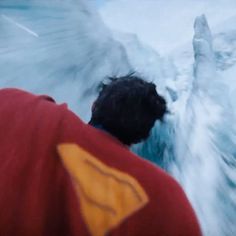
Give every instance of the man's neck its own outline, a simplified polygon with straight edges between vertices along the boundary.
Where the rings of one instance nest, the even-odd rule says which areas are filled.
[[[100,130],[106,133],[114,139],[116,140],[121,144],[128,148],[129,148],[131,147],[127,145],[122,142],[116,137],[106,130],[102,125],[98,124],[95,124],[92,122],[90,120],[88,124],[95,128]]]

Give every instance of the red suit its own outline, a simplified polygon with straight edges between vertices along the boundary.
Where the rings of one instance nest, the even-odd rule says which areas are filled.
[[[88,235],[97,236],[107,235],[118,236],[122,235],[139,236],[200,236],[201,232],[195,215],[191,206],[179,184],[171,177],[159,168],[133,154],[113,137],[84,123],[64,105],[56,105],[51,98],[44,96],[37,96],[15,89],[2,89],[0,93],[0,207],[0,236],[84,236]]]

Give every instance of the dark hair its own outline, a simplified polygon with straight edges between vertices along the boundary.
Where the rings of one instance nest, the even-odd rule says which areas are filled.
[[[92,110],[92,116],[89,124],[96,126],[101,127],[112,135],[119,139],[123,144],[129,145],[137,143],[147,138],[152,127],[157,119],[162,119],[166,111],[166,103],[163,97],[157,93],[155,84],[146,81],[134,75],[129,75],[122,77],[112,77],[109,84],[102,84],[101,90]]]

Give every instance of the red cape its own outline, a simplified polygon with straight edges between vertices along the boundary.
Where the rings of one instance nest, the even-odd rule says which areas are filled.
[[[202,235],[195,215],[182,189],[174,179],[157,167],[133,154],[124,146],[111,136],[84,123],[64,105],[56,105],[51,98],[44,96],[36,96],[29,93],[14,89],[2,89],[0,93],[0,207],[0,236],[53,236],[98,235],[104,232],[109,235],[162,236],[197,236]],[[100,201],[99,197],[107,199],[103,204],[104,211],[109,210],[106,203],[112,202],[117,214],[112,222],[106,222],[108,218],[98,226],[91,215],[93,201]],[[78,147],[78,156],[75,160],[75,164],[67,163],[68,156],[76,152],[65,151],[65,156],[63,160],[63,152],[58,147],[62,144],[72,144]],[[88,166],[82,166],[90,161],[92,165],[96,165],[96,178],[92,179],[93,174],[89,174],[85,171]],[[102,209],[95,209],[96,214],[103,217]],[[88,158],[81,160],[82,165],[76,163],[80,156]],[[115,186],[108,188],[106,193],[102,190],[104,186]],[[95,200],[89,197],[95,192]],[[80,181],[84,181],[88,187],[84,186]],[[100,230],[92,230],[93,225]],[[114,189],[118,190],[113,194]]]

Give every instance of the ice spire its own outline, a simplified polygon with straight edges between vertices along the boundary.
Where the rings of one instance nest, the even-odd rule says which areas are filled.
[[[195,59],[194,68],[194,79],[195,77],[194,85],[195,89],[198,89],[205,90],[209,84],[212,79],[214,79],[216,70],[215,64],[215,60],[213,51],[212,46],[212,36],[205,15],[200,15],[202,16],[197,17],[194,24],[194,28],[195,32],[193,40],[194,55]]]

